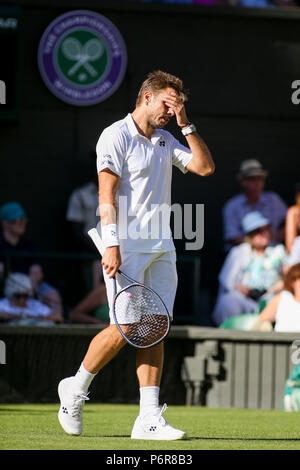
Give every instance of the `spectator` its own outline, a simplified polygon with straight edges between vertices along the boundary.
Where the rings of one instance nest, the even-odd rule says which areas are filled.
[[[73,323],[96,324],[100,324],[107,325],[109,322],[109,309],[107,301],[106,292],[106,288],[104,282],[103,282],[96,287],[75,307],[70,311],[69,316],[69,320]]]
[[[73,323],[102,324],[105,324],[109,322],[109,310],[106,293],[106,289],[103,276],[102,266],[99,261],[94,261],[92,269],[92,287],[89,293],[81,300],[78,303],[69,313],[69,320]]]
[[[288,253],[291,253],[294,241],[297,236],[300,235],[300,182],[295,187],[295,204],[290,207],[287,212],[286,218],[285,233],[285,240],[286,246]]]
[[[82,186],[75,189],[72,193],[69,199],[66,218],[70,226],[73,244],[75,250],[91,251],[91,246],[94,252],[94,247],[87,233],[89,229],[96,227],[96,226],[99,221],[99,216],[97,216],[98,200],[98,177],[96,169],[96,151],[90,153],[90,181]]]
[[[9,202],[0,207],[0,216],[2,227],[2,233],[0,237],[0,275],[3,279],[9,273],[17,272],[26,274],[31,277],[34,295],[42,302],[54,309],[60,314],[62,313],[62,301],[59,293],[54,287],[44,281],[44,276],[43,269],[35,255],[37,250],[33,244],[27,240],[25,234],[27,226],[27,216],[22,206],[17,202]],[[25,257],[17,256],[21,252],[32,253],[32,257],[27,256]]]
[[[61,322],[63,320],[61,315],[53,311],[46,305],[37,300],[31,298],[32,292],[32,285],[29,276],[22,273],[13,273],[8,276],[5,283],[5,288],[4,292],[5,298],[0,299],[0,321],[11,322],[16,323],[25,320],[37,324],[41,323],[53,324]]]
[[[271,241],[272,235],[270,221],[264,217],[260,212],[255,211],[246,215],[242,221],[242,226],[245,237],[245,242],[231,249],[225,260],[219,276],[220,287],[216,304],[212,316],[214,321],[218,326],[228,318],[237,315],[244,313],[250,313],[256,310],[259,304],[259,301],[263,299],[267,300],[282,289],[282,269],[286,261],[286,253],[284,245],[279,244],[275,246],[271,246]]]
[[[98,176],[96,166],[96,160],[97,156],[95,151],[89,152],[89,175],[87,183],[75,189],[69,198],[66,218],[69,228],[70,237],[67,239],[68,248],[77,252],[80,251],[98,254],[93,243],[87,233],[89,229],[96,227],[100,219],[97,213],[98,203]],[[71,292],[67,295],[70,306],[76,303],[80,304],[83,297],[98,284],[95,274],[95,263],[89,260],[78,260],[75,274],[70,272],[68,282],[73,287]],[[93,278],[90,286],[88,280],[91,274]]]
[[[8,271],[28,273],[31,264],[36,263],[37,261],[34,256],[34,245],[24,236],[27,225],[27,216],[22,206],[16,202],[10,202],[3,205],[0,209],[0,217],[2,228],[2,232],[0,236],[0,243],[1,261],[3,265],[3,273],[5,265]],[[25,252],[33,254],[32,258],[26,257],[10,257],[10,253],[17,253],[19,252]],[[6,258],[1,252],[5,252],[10,259],[5,264]]]
[[[300,262],[291,267],[284,276],[284,291],[273,297],[261,313],[259,317],[259,322],[265,322],[267,321],[275,324],[274,330],[278,332],[300,332]]]
[[[242,218],[251,211],[260,211],[265,217],[269,219],[273,230],[273,241],[278,240],[277,233],[286,217],[287,206],[276,192],[264,191],[265,180],[268,173],[257,160],[251,159],[242,162],[237,177],[239,183],[242,189],[242,193],[233,197],[224,205],[223,212],[224,232],[225,248],[227,252],[233,246],[238,245],[243,242]]]

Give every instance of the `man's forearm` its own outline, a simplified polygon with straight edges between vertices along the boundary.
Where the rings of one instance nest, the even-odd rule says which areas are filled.
[[[117,224],[118,217],[117,216],[117,205],[116,198],[112,194],[106,193],[102,191],[101,194],[99,191],[99,210],[101,221],[101,225]]]
[[[187,166],[187,170],[197,174],[201,176],[208,176],[214,173],[215,167],[211,154],[206,144],[197,132],[193,132],[185,136],[189,147],[193,155],[192,159]]]
[[[103,227],[110,227],[115,226],[117,232],[118,212],[116,197],[120,178],[109,170],[105,170],[99,173],[99,210],[101,219],[102,235],[102,239],[106,247],[105,251],[102,258],[102,264],[108,276],[113,277],[121,264],[121,259],[119,246],[118,233],[113,233],[112,229],[110,234],[108,233],[104,234]]]

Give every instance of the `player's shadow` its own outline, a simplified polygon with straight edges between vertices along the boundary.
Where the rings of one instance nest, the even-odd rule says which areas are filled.
[[[182,442],[187,441],[199,440],[208,441],[218,440],[221,441],[264,441],[268,442],[277,441],[287,442],[294,441],[300,441],[300,438],[250,438],[228,437],[188,437],[184,439],[183,438]],[[81,437],[88,438],[100,438],[98,437],[105,438],[129,438],[132,436],[128,435],[102,435],[98,434],[100,435],[85,435]]]
[[[41,413],[41,409],[26,408],[22,409],[18,408],[10,408],[0,407],[0,413],[3,414],[17,413],[18,415],[25,414],[33,414],[40,415]],[[54,409],[43,409],[42,412],[43,414],[48,413],[56,413],[58,412]]]
[[[202,440],[210,440],[239,441],[281,441],[285,442],[294,441],[300,441],[300,438],[256,438],[258,437],[253,438],[249,438],[229,437],[217,437],[213,436],[215,437],[194,437],[186,438],[185,441]]]
[[[98,434],[100,435],[84,435],[81,437],[88,438],[119,438],[131,438],[131,436],[129,435],[102,435]]]

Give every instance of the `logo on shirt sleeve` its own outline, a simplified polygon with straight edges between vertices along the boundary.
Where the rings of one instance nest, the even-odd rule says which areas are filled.
[[[115,169],[114,164],[112,160],[112,156],[108,154],[105,154],[101,159],[99,165],[99,171],[100,171],[105,168],[109,168],[115,171]]]

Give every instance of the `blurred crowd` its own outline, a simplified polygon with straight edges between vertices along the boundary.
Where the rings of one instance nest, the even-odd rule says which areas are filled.
[[[190,4],[213,5],[234,6],[247,7],[257,7],[270,8],[284,6],[289,6],[296,7],[300,5],[300,0],[141,0],[139,1],[150,3],[178,4]]]
[[[250,159],[242,162],[236,176],[242,191],[225,203],[223,209],[224,240],[225,260],[219,274],[219,286],[217,298],[212,314],[212,319],[215,325],[224,328],[285,331],[300,331],[300,183],[294,186],[294,204],[289,208],[277,192],[264,190],[268,172],[258,160]]]
[[[212,325],[216,327],[284,331],[300,331],[300,183],[294,186],[294,203],[289,207],[276,191],[265,190],[265,183],[269,173],[257,159],[249,159],[241,162],[236,177],[241,191],[223,204],[222,217],[224,241],[224,261],[218,277],[218,291],[211,314]],[[52,325],[63,322],[106,325],[109,320],[108,305],[100,260],[96,256],[85,262],[83,267],[89,279],[83,296],[66,309],[65,300],[59,288],[48,280],[37,248],[27,236],[28,217],[24,208],[19,202],[11,201],[3,204],[0,208],[1,231],[0,238],[0,279],[1,283],[0,308],[0,321],[11,324],[28,325]],[[73,191],[69,198],[66,216],[70,231],[74,251],[80,253],[92,252],[94,248],[86,232],[97,225],[98,189],[97,176],[93,170],[91,181]],[[92,151],[90,160],[94,162],[96,155]],[[81,278],[76,272],[74,277]]]
[[[92,163],[91,180],[73,191],[69,198],[66,216],[68,227],[68,244],[70,248],[79,253],[95,254],[95,260],[91,259],[80,263],[76,267],[73,278],[69,280],[73,294],[67,303],[59,289],[59,278],[54,285],[45,278],[44,258],[40,259],[39,247],[31,241],[27,235],[28,216],[25,210],[20,202],[14,201],[7,202],[0,207],[0,220],[1,224],[0,245],[0,322],[22,325],[53,325],[64,322],[88,324],[107,324],[109,319],[109,313],[105,287],[100,260],[96,259],[96,253],[86,232],[97,225],[98,219],[96,213],[98,205],[98,198],[97,175],[94,169],[96,153],[90,152],[90,162]],[[77,300],[79,290],[85,292],[81,299]],[[85,283],[84,288],[80,289],[79,283]]]

